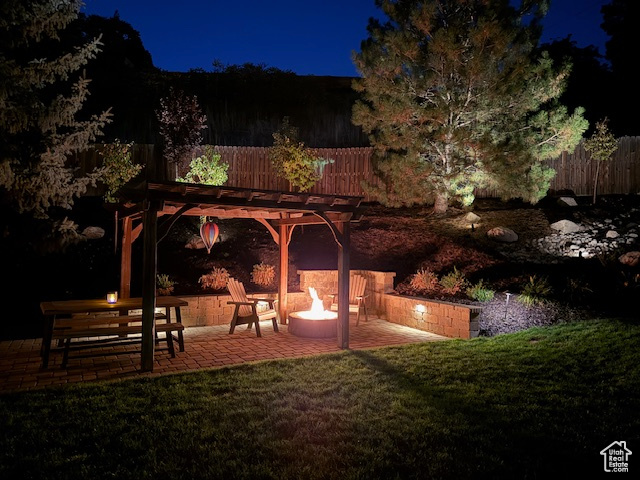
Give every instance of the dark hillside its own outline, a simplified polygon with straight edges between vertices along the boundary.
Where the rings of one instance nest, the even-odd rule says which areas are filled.
[[[208,129],[202,133],[204,143],[219,145],[270,146],[273,142],[272,133],[276,131],[285,116],[290,117],[290,123],[299,128],[300,139],[311,147],[348,147],[369,145],[361,129],[351,124],[351,108],[357,97],[351,86],[352,79],[347,77],[328,77],[300,76],[284,72],[255,74],[190,72],[186,73],[126,70],[111,78],[99,77],[93,81],[91,102],[88,106],[92,112],[112,107],[113,123],[105,129],[107,142],[117,138],[138,143],[159,143],[155,111],[159,106],[159,99],[167,95],[171,86],[197,96],[203,112],[207,115]]]

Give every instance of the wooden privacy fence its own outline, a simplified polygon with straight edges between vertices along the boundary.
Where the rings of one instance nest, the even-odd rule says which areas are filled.
[[[362,186],[363,181],[375,185],[380,185],[380,180],[374,173],[371,147],[356,147],[352,148],[316,148],[317,154],[334,162],[325,166],[322,179],[312,188],[311,193],[363,196],[366,202],[377,200],[367,194]],[[221,155],[221,160],[229,164],[227,185],[237,187],[286,191],[290,189],[287,181],[276,176],[268,156],[269,147],[216,146],[215,150]],[[619,147],[610,160],[601,165],[597,194],[640,194],[640,137],[623,137],[618,140]],[[596,164],[580,144],[573,153],[565,153],[558,158],[547,162],[557,173],[550,186],[552,191],[571,190],[578,195],[592,195]],[[146,174],[148,179],[174,179],[175,175],[165,165],[158,151],[153,145],[138,144],[133,147],[134,162],[147,165]],[[89,171],[102,163],[97,147],[78,155],[82,172]],[[476,197],[496,197],[496,192],[487,190],[476,191]]]

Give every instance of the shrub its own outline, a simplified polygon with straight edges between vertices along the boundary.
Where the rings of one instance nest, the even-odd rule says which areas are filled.
[[[546,277],[538,277],[537,275],[529,276],[529,281],[526,283],[518,297],[519,302],[527,306],[531,306],[545,303],[547,299],[552,293],[552,289]]]
[[[229,273],[225,268],[221,268],[215,267],[210,273],[202,275],[199,280],[199,283],[201,283],[203,289],[207,289],[210,288],[214,290],[220,290],[225,288],[227,284],[229,277]]]
[[[177,282],[170,280],[169,275],[165,274],[157,274],[156,290],[158,295],[162,296],[171,295],[174,289],[174,286]]]
[[[463,273],[459,271],[454,267],[453,271],[443,276],[440,280],[440,285],[445,293],[453,295],[457,294],[459,292],[466,286],[467,282]]]
[[[207,185],[222,185],[227,181],[228,177],[227,172],[229,164],[225,162],[221,162],[221,156],[214,151],[214,147],[207,144],[204,148],[204,154],[192,160],[189,166],[189,170],[185,177],[178,177],[175,181],[191,183],[197,183]]]
[[[467,288],[466,293],[468,297],[477,301],[483,302],[487,302],[491,301],[494,297],[495,291],[489,288],[484,285],[483,280],[479,280],[476,284],[471,286]]]
[[[266,287],[274,284],[275,278],[275,266],[263,263],[253,265],[253,269],[251,275],[252,282],[259,286]]]
[[[422,269],[412,276],[410,283],[411,288],[417,291],[422,292],[430,292],[436,289],[438,283],[438,279],[437,275],[433,272],[427,269]]]
[[[588,299],[594,292],[588,283],[580,279],[572,278],[567,279],[566,287],[564,293],[566,299],[575,302],[581,302]]]

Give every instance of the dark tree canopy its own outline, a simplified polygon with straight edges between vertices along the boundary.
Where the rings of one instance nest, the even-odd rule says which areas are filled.
[[[640,97],[637,92],[638,78],[637,53],[640,49],[640,35],[638,31],[640,23],[640,2],[636,0],[612,0],[609,4],[602,7],[603,21],[602,28],[610,36],[610,40],[606,43],[606,58],[610,62],[612,75],[611,98],[615,113],[609,115],[611,122],[611,130],[617,135],[640,135],[640,117],[638,113],[640,106]]]
[[[566,88],[560,98],[560,102],[572,110],[583,106],[585,110],[584,116],[589,121],[590,129],[588,133],[592,132],[597,122],[603,118],[612,115],[615,106],[612,99],[612,80],[610,70],[606,64],[603,57],[595,46],[578,47],[575,41],[568,37],[541,46],[541,51],[547,51],[556,65],[565,64],[571,64],[571,69],[568,78]]]

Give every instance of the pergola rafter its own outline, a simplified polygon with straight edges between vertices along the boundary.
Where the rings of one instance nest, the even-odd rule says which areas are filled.
[[[123,201],[118,207],[118,213],[123,222],[120,295],[124,298],[130,297],[131,271],[131,244],[143,232],[143,275],[142,286],[143,310],[142,369],[148,371],[153,371],[155,340],[155,285],[157,270],[157,243],[162,240],[176,220],[184,215],[215,217],[221,219],[253,219],[265,226],[278,246],[280,270],[278,289],[279,310],[281,322],[287,322],[288,249],[293,229],[298,225],[326,224],[331,230],[338,245],[338,322],[337,341],[340,348],[349,348],[349,312],[348,308],[350,253],[350,222],[359,220],[362,214],[360,209],[361,197],[260,190],[221,186],[207,186],[175,182],[150,182],[146,181],[120,190],[120,195]],[[134,229],[133,222],[137,220],[141,222]]]

